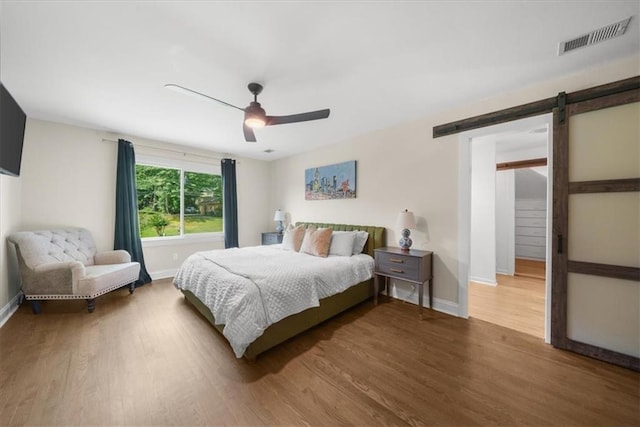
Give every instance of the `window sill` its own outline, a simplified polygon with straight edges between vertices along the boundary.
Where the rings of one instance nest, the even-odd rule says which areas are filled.
[[[186,245],[200,243],[224,241],[224,233],[208,233],[206,234],[180,236],[160,237],[142,238],[141,241],[143,247],[158,247],[165,246]]]

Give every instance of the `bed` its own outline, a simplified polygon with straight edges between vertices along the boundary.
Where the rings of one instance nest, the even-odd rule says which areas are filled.
[[[312,307],[283,318],[267,327],[261,334],[245,348],[239,348],[227,338],[238,358],[242,356],[251,361],[255,361],[256,357],[263,352],[361,302],[373,296],[373,279],[371,278],[348,287],[339,293],[319,299],[319,306]],[[224,335],[225,325],[217,321],[212,311],[196,294],[202,295],[202,290],[195,286],[196,281],[203,281],[197,276],[208,274],[200,271],[193,272],[188,276],[182,274],[183,266],[177,275],[174,284],[184,295],[187,301],[193,305],[218,331]],[[373,259],[375,249],[385,245],[385,229],[382,227],[339,224],[313,223],[302,222],[295,224],[307,226],[312,225],[319,228],[330,228],[336,231],[352,231],[359,230],[368,232],[368,238],[362,253],[368,255]],[[258,256],[269,255],[268,248],[247,248]]]

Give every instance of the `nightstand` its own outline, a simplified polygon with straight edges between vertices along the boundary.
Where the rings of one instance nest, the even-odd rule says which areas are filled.
[[[410,282],[418,285],[419,307],[419,316],[422,320],[423,302],[423,286],[426,281],[429,285],[429,308],[432,308],[432,304],[433,252],[429,251],[413,250],[406,251],[399,248],[391,247],[382,247],[374,250],[375,254],[374,300],[374,304],[377,304],[379,288],[379,277],[383,276],[387,295],[389,296],[388,278],[392,278]]]
[[[272,232],[263,232],[262,235],[262,239],[261,244],[264,245],[269,245],[282,243],[283,235],[282,233]]]

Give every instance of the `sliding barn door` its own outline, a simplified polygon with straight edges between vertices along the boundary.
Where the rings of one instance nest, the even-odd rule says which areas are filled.
[[[553,171],[554,188],[552,262],[552,345],[633,369],[640,370],[640,173],[640,90],[635,89],[624,92],[567,105],[564,113],[561,108],[554,109],[554,148]]]

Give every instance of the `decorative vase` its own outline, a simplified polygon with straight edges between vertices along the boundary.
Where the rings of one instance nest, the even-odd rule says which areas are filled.
[[[399,242],[400,247],[401,249],[406,251],[410,250],[410,248],[412,244],[412,240],[410,237],[410,230],[408,229],[403,229],[401,233],[402,237]]]

